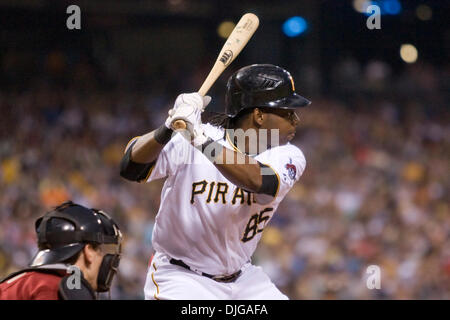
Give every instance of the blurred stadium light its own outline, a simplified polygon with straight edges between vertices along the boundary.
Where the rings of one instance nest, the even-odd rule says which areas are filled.
[[[396,15],[400,13],[402,8],[400,2],[397,0],[386,0],[381,2],[382,6],[381,7],[381,12],[383,15],[383,10],[385,14],[394,15]]]
[[[303,33],[307,30],[308,26],[306,20],[303,18],[299,16],[295,16],[286,20],[283,24],[282,28],[285,35],[289,37],[296,37]]]
[[[403,61],[404,61],[407,63],[413,63],[417,61],[418,56],[418,52],[415,46],[411,44],[403,44],[400,49],[400,55]]]
[[[416,9],[416,14],[419,19],[423,21],[426,21],[431,19],[432,17],[432,9],[427,5],[419,5]]]
[[[368,15],[372,14],[367,12],[367,8],[372,5],[376,5],[380,7],[381,15],[397,15],[401,13],[402,9],[401,3],[397,0],[379,0],[375,1],[365,0],[353,0],[353,8],[358,12]]]
[[[217,30],[218,35],[223,38],[227,38],[231,33],[233,30],[235,26],[235,23],[230,21],[224,21],[220,23]]]
[[[367,8],[371,3],[371,1],[365,0],[354,0],[353,3],[353,7],[357,12],[362,13],[366,13],[367,9]]]

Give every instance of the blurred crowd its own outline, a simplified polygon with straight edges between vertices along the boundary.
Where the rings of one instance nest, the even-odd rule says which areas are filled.
[[[450,299],[450,214],[449,210],[450,164],[449,70],[419,63],[394,73],[383,61],[373,61],[363,66],[349,57],[335,66],[328,94],[315,94],[315,84],[297,80],[297,89],[311,90],[313,104],[300,112],[301,123],[294,143],[302,149],[307,160],[307,167],[302,177],[286,197],[264,232],[253,263],[260,264],[282,291],[292,299]],[[108,74],[108,67],[81,60],[72,66],[57,52],[47,56],[33,78],[27,78],[29,67],[16,55],[3,55],[1,63],[0,110],[0,277],[25,266],[36,251],[35,219],[67,198],[84,205],[103,209],[117,220],[125,235],[124,252],[112,291],[112,299],[142,299],[147,265],[153,251],[151,241],[154,220],[159,206],[162,181],[140,184],[126,181],[119,176],[118,165],[128,140],[161,125],[182,84],[176,83],[152,84],[152,78],[140,78],[119,68],[128,82],[107,87],[100,85]],[[382,288],[370,290],[367,286],[367,268],[372,265],[380,266]],[[150,80],[148,87],[133,86]],[[202,75],[190,74],[191,82]],[[301,68],[291,70],[295,78]],[[223,96],[213,97],[221,105]]]

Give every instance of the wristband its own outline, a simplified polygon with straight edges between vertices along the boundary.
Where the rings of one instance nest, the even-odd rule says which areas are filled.
[[[172,136],[173,132],[173,130],[168,128],[163,124],[156,130],[154,134],[154,138],[159,144],[164,145],[169,142]]]

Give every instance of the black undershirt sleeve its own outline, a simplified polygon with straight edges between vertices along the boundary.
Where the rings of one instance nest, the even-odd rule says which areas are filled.
[[[150,163],[144,164],[133,162],[131,159],[131,154],[134,144],[138,141],[134,141],[127,150],[120,163],[120,175],[124,178],[131,181],[141,182],[147,177],[149,172],[154,165],[156,161]]]
[[[264,168],[264,171],[262,177],[262,184],[260,188],[257,193],[270,195],[271,196],[275,197],[280,183],[274,170],[268,166],[259,162],[258,163],[263,171]]]

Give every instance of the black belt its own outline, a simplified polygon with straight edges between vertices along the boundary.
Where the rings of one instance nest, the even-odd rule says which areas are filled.
[[[218,276],[213,275],[195,270],[186,264],[181,260],[178,260],[171,258],[169,262],[172,264],[180,266],[192,271],[193,271],[201,275],[212,279],[219,282],[234,282],[240,275],[242,271],[240,270],[230,275]]]

